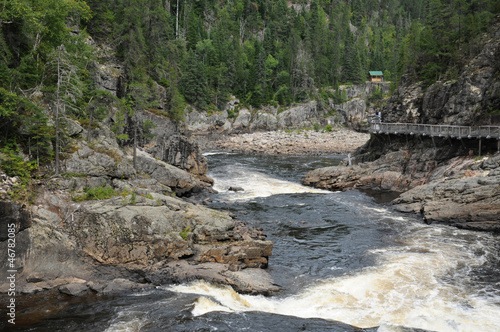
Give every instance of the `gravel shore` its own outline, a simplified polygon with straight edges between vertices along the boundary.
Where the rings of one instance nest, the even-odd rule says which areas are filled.
[[[256,132],[252,133],[223,136],[211,143],[209,148],[235,152],[268,154],[303,155],[347,154],[351,152],[368,141],[370,135],[365,133],[361,133],[348,129],[335,129],[331,132],[301,131],[286,132],[282,131]]]

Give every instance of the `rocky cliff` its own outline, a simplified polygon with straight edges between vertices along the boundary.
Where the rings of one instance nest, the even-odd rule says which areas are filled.
[[[358,129],[366,129],[367,119],[367,114],[373,114],[376,103],[370,100],[375,95],[382,96],[390,91],[390,83],[374,83],[368,82],[364,84],[339,87],[338,91],[332,91],[332,95],[336,93],[341,96],[342,101],[335,101],[332,97],[320,102],[314,101],[285,108],[279,108],[270,106],[259,109],[249,109],[241,106],[239,100],[233,98],[223,111],[210,114],[192,109],[186,114],[186,121],[187,129],[197,134],[218,133],[226,134],[237,133],[244,133],[260,131],[270,131],[290,129],[312,128],[316,126],[323,128],[328,125],[340,125]]]
[[[470,229],[500,231],[500,162],[497,139],[483,139],[480,151],[477,139],[434,138],[411,136],[372,134],[370,141],[354,153],[354,165],[319,169],[308,173],[303,180],[303,184],[334,190],[345,190],[355,188],[368,188],[403,192],[399,198],[393,201],[394,208],[403,212],[421,213],[427,223],[443,223]],[[497,112],[500,108],[500,19],[482,39],[481,51],[467,62],[457,79],[444,82],[437,82],[427,87],[420,83],[403,82],[382,110],[384,122],[398,122],[461,125],[500,125]]]
[[[0,202],[1,226],[4,231],[9,223],[15,225],[17,284],[17,292],[29,294],[55,288],[62,292],[77,295],[91,291],[107,292],[140,288],[196,278],[231,285],[238,291],[252,293],[268,293],[278,290],[264,271],[246,271],[247,268],[263,268],[267,266],[269,257],[272,253],[272,243],[264,240],[264,235],[237,222],[228,213],[216,211],[172,197],[152,192],[146,196],[122,196],[100,201],[70,202],[65,191],[43,189],[37,198],[35,206],[25,209],[14,203]],[[2,230],[0,246],[3,252],[7,252],[7,235]],[[248,273],[256,276],[255,283],[242,283]],[[10,286],[2,281],[0,290],[5,292]],[[2,266],[7,266],[7,255],[1,258]],[[7,271],[3,269],[0,276],[5,280]]]
[[[463,125],[481,125],[500,124],[500,118],[498,112],[500,108],[500,42],[500,18],[497,18],[497,23],[493,25],[489,33],[483,36],[479,53],[471,59],[468,59],[467,63],[456,75],[455,79],[444,81],[439,81],[427,87],[420,82],[412,82],[409,75],[403,78],[402,83],[396,90],[382,111],[384,115],[384,121],[390,122],[438,124]]]

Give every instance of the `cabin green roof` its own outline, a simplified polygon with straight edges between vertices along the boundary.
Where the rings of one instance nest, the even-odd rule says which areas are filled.
[[[369,71],[370,76],[383,76],[383,72],[381,71]]]

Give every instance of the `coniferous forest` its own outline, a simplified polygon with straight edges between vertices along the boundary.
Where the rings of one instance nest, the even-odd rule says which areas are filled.
[[[175,121],[181,121],[187,104],[206,111],[218,111],[234,95],[245,105],[256,107],[264,105],[288,105],[326,96],[336,98],[333,92],[340,84],[357,84],[365,81],[369,70],[383,71],[386,79],[396,86],[404,73],[408,80],[430,83],[442,79],[452,79],[459,74],[464,59],[477,53],[476,42],[500,10],[500,2],[493,0],[295,0],[217,0],[3,0],[0,7],[0,138],[2,153],[11,157],[11,162],[2,164],[4,169],[13,173],[28,172],[41,163],[54,160],[58,147],[57,134],[61,113],[87,124],[105,115],[104,101],[115,103],[124,114],[132,115],[138,109],[152,107],[150,99],[155,83],[163,86],[167,92],[167,109],[164,113]],[[95,44],[112,50],[112,58],[122,66],[125,77],[121,91],[115,97],[95,88],[92,78],[95,66],[106,57],[97,57]],[[31,162],[19,160],[16,152],[28,149]]]

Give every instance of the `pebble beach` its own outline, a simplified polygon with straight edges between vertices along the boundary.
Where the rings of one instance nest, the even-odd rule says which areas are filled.
[[[369,139],[371,135],[343,128],[336,128],[329,132],[317,132],[312,130],[292,131],[278,131],[258,132],[223,136],[209,144],[214,149],[235,152],[265,154],[302,155],[314,155],[345,154],[349,153],[366,143]]]

